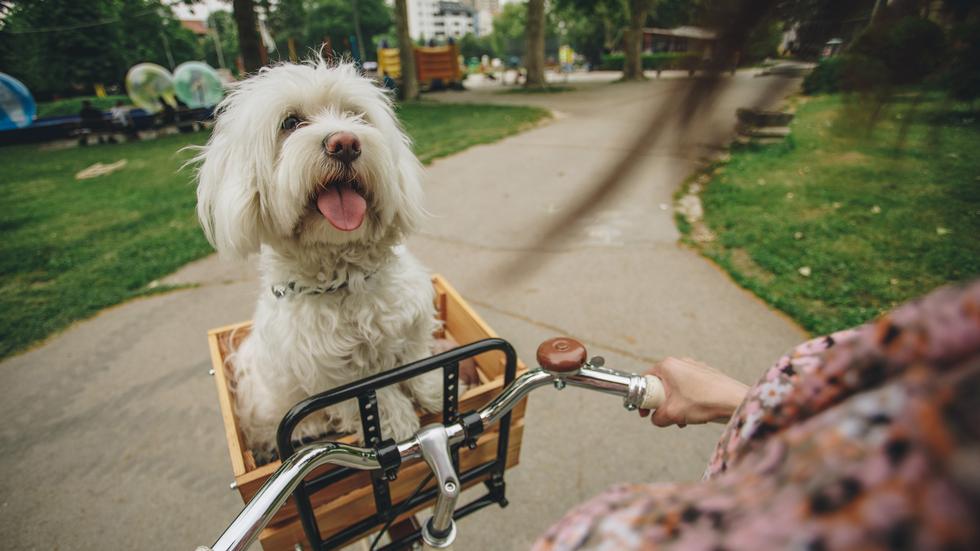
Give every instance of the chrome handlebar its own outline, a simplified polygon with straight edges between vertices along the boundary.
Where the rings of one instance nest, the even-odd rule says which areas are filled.
[[[581,347],[581,359],[569,364],[556,365],[538,351],[538,361],[544,366],[527,372],[517,378],[487,405],[477,412],[484,428],[496,423],[534,389],[550,384],[560,391],[567,385],[594,390],[623,397],[625,409],[632,410],[642,408],[654,409],[665,399],[661,381],[655,377],[632,374],[605,368],[601,356],[584,361],[585,348],[570,339],[566,341]],[[256,538],[303,479],[315,469],[327,463],[364,470],[382,469],[376,450],[330,442],[308,444],[286,460],[261,488],[211,547],[199,547],[197,551],[244,551]],[[422,538],[427,545],[438,548],[448,547],[455,540],[456,530],[452,516],[462,487],[450,459],[450,448],[468,438],[462,421],[449,425],[434,424],[423,427],[412,437],[396,445],[402,463],[418,459],[426,461],[435,476],[439,493],[432,517],[423,525]]]

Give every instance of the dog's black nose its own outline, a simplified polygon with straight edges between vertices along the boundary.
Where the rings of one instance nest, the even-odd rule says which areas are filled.
[[[322,143],[328,156],[349,165],[361,155],[361,146],[359,140],[353,133],[347,132],[338,132],[327,136]]]

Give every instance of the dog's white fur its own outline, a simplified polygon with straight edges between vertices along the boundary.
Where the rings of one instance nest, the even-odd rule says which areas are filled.
[[[242,257],[259,252],[262,283],[252,331],[233,355],[237,414],[250,447],[260,453],[273,450],[277,425],[289,407],[305,397],[429,356],[435,322],[431,277],[399,243],[424,217],[419,163],[397,121],[388,95],[346,63],[331,67],[319,58],[303,64],[284,64],[264,69],[235,87],[219,106],[214,133],[199,155],[198,216],[210,243],[225,256]],[[335,176],[342,166],[326,156],[322,143],[329,134],[342,131],[351,132],[360,140],[362,153],[352,164],[358,181],[366,188],[368,210],[362,225],[351,233],[337,230],[310,204],[319,185]],[[419,429],[413,399],[425,410],[438,411],[442,405],[441,374],[433,372],[378,392],[382,437],[404,439]],[[360,433],[360,421],[354,400],[330,408],[324,416],[312,417],[298,427],[296,437],[313,437],[329,432]],[[293,281],[297,286],[330,287],[347,283],[345,288],[325,294],[274,296],[270,286]],[[294,130],[282,130],[282,121],[292,114],[304,122]]]

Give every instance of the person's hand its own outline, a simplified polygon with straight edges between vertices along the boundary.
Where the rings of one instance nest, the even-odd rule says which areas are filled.
[[[726,422],[745,398],[748,387],[744,384],[707,365],[688,358],[681,358],[668,357],[651,368],[648,373],[659,377],[663,382],[665,393],[665,399],[662,405],[654,411],[651,420],[654,425],[664,427],[675,424],[682,428],[688,424],[700,424],[710,422]],[[639,414],[644,417],[650,414],[650,410],[640,409]]]

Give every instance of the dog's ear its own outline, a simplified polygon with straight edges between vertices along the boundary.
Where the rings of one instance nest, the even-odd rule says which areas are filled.
[[[216,129],[208,143],[197,157],[202,162],[198,171],[197,206],[198,217],[207,239],[220,254],[235,258],[246,258],[249,254],[258,252],[260,241],[260,203],[258,187],[255,182],[255,175],[249,174],[251,163],[241,161],[241,156],[233,151],[234,144],[224,136],[220,129]]]
[[[395,215],[394,222],[404,234],[410,233],[419,227],[427,213],[424,208],[424,195],[421,182],[421,166],[417,158],[412,152],[407,138],[401,140],[398,161],[399,183],[397,192],[401,195]]]

